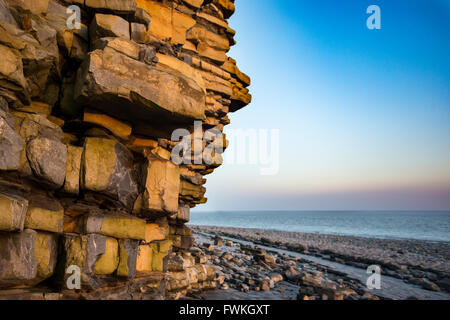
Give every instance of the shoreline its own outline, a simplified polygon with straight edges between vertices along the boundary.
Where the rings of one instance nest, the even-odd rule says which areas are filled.
[[[382,275],[398,280],[397,285],[402,287],[402,283],[413,288],[420,288],[430,292],[440,293],[440,298],[449,299],[450,285],[450,247],[449,243],[423,240],[408,240],[386,239],[304,233],[274,230],[220,227],[212,226],[194,226],[189,226],[198,234],[208,234],[212,237],[228,237],[258,245],[276,249],[286,250],[293,253],[297,253],[306,257],[313,257],[323,261],[335,264],[338,269],[354,268],[365,271],[369,265],[381,265]]]
[[[347,234],[333,233],[309,232],[294,231],[290,231],[278,229],[274,229],[266,228],[268,229],[258,228],[250,228],[230,227],[226,226],[206,225],[202,225],[192,224],[188,223],[187,226],[192,227],[218,228],[229,229],[238,229],[253,230],[258,232],[261,231],[277,232],[290,233],[295,233],[314,236],[316,235],[331,236],[342,237],[346,237],[350,238],[351,237],[363,239],[370,239],[394,241],[420,242],[424,242],[440,244],[446,244],[450,246],[450,241],[444,240],[419,239],[410,238],[394,237],[372,236],[363,236]]]

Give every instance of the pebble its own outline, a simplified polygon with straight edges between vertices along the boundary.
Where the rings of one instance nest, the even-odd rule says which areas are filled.
[[[216,281],[220,290],[236,289],[246,293],[253,291],[274,291],[281,297],[288,293],[279,285],[288,282],[297,287],[297,299],[321,300],[366,299],[377,299],[377,296],[361,296],[357,290],[362,285],[353,280],[342,277],[335,281],[338,272],[329,272],[328,268],[315,263],[303,261],[287,254],[277,254],[254,246],[243,245],[239,246],[228,240],[221,240],[226,243],[223,251],[218,250],[210,243],[214,242],[218,247],[218,238],[211,238],[203,237],[210,240],[210,242],[204,242],[199,247],[195,247],[190,251],[195,258],[205,264],[212,264],[217,266],[219,270],[216,277]],[[293,298],[292,289],[289,293]]]
[[[359,268],[366,269],[370,265],[377,264],[381,266],[383,274],[400,279],[406,282],[417,284],[427,290],[436,291],[440,290],[450,292],[450,263],[450,248],[449,243],[414,240],[401,240],[366,238],[351,236],[345,236],[291,232],[270,230],[215,227],[194,227],[194,229],[223,236],[228,236],[258,243],[263,243],[267,246],[278,247],[283,246],[292,251],[301,252]],[[305,263],[301,257],[290,257],[286,254],[267,254],[266,250],[254,245],[241,245],[239,252],[245,254],[238,257],[244,262],[243,267],[270,273],[277,272],[285,276],[285,280],[294,282],[298,281],[297,275],[284,267],[288,266],[298,268],[299,262],[310,271],[318,266],[313,263]],[[332,269],[327,276],[343,278],[343,282],[339,282],[339,286],[358,286],[337,271]],[[238,244],[226,239],[226,246],[235,248]],[[262,260],[255,266],[255,258]],[[216,241],[213,237],[212,241]]]

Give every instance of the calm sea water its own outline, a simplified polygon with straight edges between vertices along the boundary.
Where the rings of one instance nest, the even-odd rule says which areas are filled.
[[[347,235],[378,238],[397,239],[414,239],[450,242],[450,211],[363,211],[234,211],[230,212],[192,212],[190,224],[199,225],[231,227],[253,228],[312,233]]]

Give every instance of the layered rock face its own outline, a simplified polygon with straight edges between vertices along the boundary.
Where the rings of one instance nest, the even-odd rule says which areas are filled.
[[[229,122],[228,113],[236,111],[250,103],[250,78],[239,70],[234,59],[227,57],[235,33],[226,21],[235,11],[233,0],[0,0],[0,154],[0,298],[55,298],[132,299],[175,298],[188,292],[216,286],[216,270],[202,262],[190,248],[193,242],[191,231],[186,225],[191,208],[206,202],[204,177],[221,164],[221,152],[214,149],[208,161],[196,161],[196,154],[184,154],[181,162],[173,161],[172,153],[181,143],[171,133],[180,128],[194,145],[200,138],[200,155],[208,146],[202,138],[205,130],[214,129],[225,148],[228,143],[221,133]],[[195,134],[195,123],[201,123],[200,135]]]

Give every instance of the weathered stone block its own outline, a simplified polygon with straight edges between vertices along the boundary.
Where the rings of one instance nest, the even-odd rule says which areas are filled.
[[[34,256],[36,260],[37,264],[37,277],[42,279],[46,279],[53,275],[55,268],[57,260],[57,235],[49,233],[37,232],[35,241],[34,250]]]
[[[143,46],[131,40],[126,39],[122,38],[106,37],[108,38],[102,38],[96,41],[93,45],[92,50],[104,50],[105,48],[109,48],[121,53],[135,60],[140,60],[140,56],[143,49]]]
[[[192,267],[196,270],[198,278],[198,282],[202,282],[207,280],[208,276],[207,270],[206,269],[204,265],[202,265],[198,264]]]
[[[211,265],[204,265],[204,268],[206,272],[206,276],[207,280],[214,280],[216,277],[217,270],[215,266]]]
[[[2,1],[0,1],[0,20],[3,21],[4,21],[15,26],[17,26],[17,23],[14,18],[6,4]]]
[[[138,251],[139,245],[139,241],[135,240],[125,239],[119,239],[119,265],[117,271],[117,275],[121,277],[125,277],[129,279],[134,278],[136,274],[137,262]]]
[[[93,42],[103,37],[122,37],[130,40],[130,26],[128,22],[124,19],[118,16],[106,14],[96,14],[89,28],[91,40]]]
[[[187,288],[190,284],[190,278],[189,274],[185,271],[180,271],[182,272],[171,272],[169,273],[168,286],[167,290],[171,291],[178,290],[185,288]]]
[[[37,40],[27,33],[13,25],[0,21],[0,34],[4,35],[1,41],[5,46],[0,46],[0,53],[3,58],[0,64],[0,77],[3,83],[2,90],[3,94],[13,106],[29,105],[31,97],[40,97],[45,90],[45,86],[53,68],[57,65],[59,58],[57,51],[54,51],[56,38],[49,28],[40,29],[35,23],[35,18],[25,21],[36,33],[37,38],[43,41],[42,46]]]
[[[83,182],[83,187],[92,191],[105,192],[112,183],[110,182],[111,178],[115,171],[117,165],[116,152],[115,148],[117,143],[113,140],[98,138],[87,138],[84,147],[85,150],[83,167],[84,171]]]
[[[156,148],[158,147],[158,143],[156,140],[150,139],[132,137],[128,143],[127,142],[127,147],[133,150],[134,151],[140,151],[144,150],[148,148],[151,149]]]
[[[6,233],[0,234],[0,287],[22,286],[35,285],[49,277],[53,274],[56,261],[56,239],[52,234],[39,233],[35,231],[27,229],[19,233]]]
[[[0,97],[0,118],[3,118],[10,127],[15,127],[15,123],[14,118],[9,112],[9,106],[7,101],[2,97]]]
[[[155,1],[143,0],[137,0],[138,8],[141,8],[148,12],[152,18],[148,33],[162,40],[167,40],[174,44],[184,44],[186,40],[186,31],[195,25],[195,20],[189,16]]]
[[[190,282],[192,284],[198,283],[199,279],[197,269],[193,266],[191,266],[186,268],[186,272],[187,272],[189,276]]]
[[[83,170],[82,179],[82,187],[85,189],[105,194],[121,202],[124,206],[129,207],[133,204],[137,196],[138,189],[135,169],[131,153],[121,144],[113,140],[101,138],[86,138],[84,148],[84,155],[82,163]]]
[[[228,51],[230,48],[229,39],[224,36],[222,36],[208,30],[200,25],[197,25],[188,31],[187,35],[187,39],[192,41],[199,42],[203,43],[208,46],[218,50]]]
[[[148,197],[143,199],[144,203],[142,209],[151,211],[171,213],[176,213],[178,209],[178,199],[180,180],[180,175],[178,166],[169,161],[157,160],[151,160],[148,169],[146,183],[146,190],[148,194]]]
[[[179,74],[184,76],[195,81],[200,88],[206,93],[206,89],[205,84],[202,76],[200,72],[186,63],[174,57],[157,53],[156,56],[158,60],[157,66],[162,70],[166,70],[174,74]]]
[[[48,201],[44,199],[39,198],[37,199],[32,199],[29,204],[24,224],[25,228],[59,233],[63,231],[64,210],[60,204],[56,201]]]
[[[12,127],[8,123],[6,118],[7,114],[0,110],[0,170],[15,170],[19,169],[20,165],[20,159],[21,153],[24,148],[24,142],[20,135],[16,133]],[[3,113],[5,117],[1,117]]]
[[[168,259],[168,271],[173,272],[177,272],[184,271],[186,270],[188,266],[183,257],[179,255],[171,254]]]
[[[5,83],[5,87],[23,98],[23,103],[29,101],[28,85],[24,76],[23,66],[21,57],[18,51],[3,45],[0,45],[0,56],[2,56],[0,63],[0,80]],[[0,29],[1,32],[6,34],[6,30]],[[24,97],[19,91],[23,91],[25,93]]]
[[[83,233],[83,227],[81,223],[81,220],[76,217],[71,216],[67,215],[64,215],[63,226],[63,232],[66,233],[79,233],[79,234]]]
[[[194,53],[198,54],[198,52],[196,46],[193,42],[187,40],[185,44],[183,46],[184,51],[190,51]]]
[[[113,118],[107,115],[95,112],[91,110],[86,110],[84,113],[83,121],[99,125],[107,129],[116,136],[125,140],[129,138],[133,129],[127,124],[119,120]]]
[[[204,0],[184,0],[182,1],[188,4],[193,7],[197,8],[197,9],[201,7],[204,2]]]
[[[119,262],[119,251],[118,242],[115,238],[106,237],[105,241],[104,252],[98,258],[95,263],[94,268],[94,274],[99,275],[106,275],[114,273],[118,266]]]
[[[27,10],[31,11],[32,13],[39,14],[47,12],[49,4],[49,0],[6,0],[7,3],[12,6],[20,7]]]
[[[180,221],[184,223],[186,223],[190,221],[190,209],[189,205],[184,205],[179,207],[176,218]]]
[[[181,196],[186,197],[190,197],[194,199],[202,199],[206,191],[206,190],[203,186],[195,185],[191,183],[184,180],[181,180],[179,192]]]
[[[170,230],[170,234],[175,235],[192,236],[192,231],[190,228],[183,224],[179,225],[171,225],[169,229]]]
[[[214,0],[214,3],[219,6],[219,7],[222,11],[223,14],[226,19],[230,17],[234,13],[235,9],[234,1],[230,0]]]
[[[153,254],[152,247],[149,245],[140,245],[138,249],[138,254],[136,267],[137,273],[147,273],[152,271],[152,260]]]
[[[37,264],[33,257],[34,245],[34,241],[36,236],[36,232],[31,230],[25,230],[24,232],[18,233],[14,233],[0,234],[0,286],[4,287],[10,285],[16,284],[34,279],[37,275]]]
[[[79,183],[80,179],[81,163],[83,148],[67,145],[67,150],[66,174],[64,186],[64,191],[68,193],[77,195],[79,192]]]
[[[28,201],[22,198],[15,196],[3,194],[0,194],[0,231],[22,231],[24,227],[24,223],[27,209],[28,205]]]
[[[146,225],[145,220],[142,220],[130,215],[122,214],[89,214],[85,217],[83,217],[85,220],[84,224],[86,233],[96,233],[121,239],[128,239],[145,240],[145,233]]]
[[[168,236],[168,226],[163,227],[155,223],[148,223],[147,225],[146,223],[145,238],[145,243],[149,243],[156,240],[165,240]]]
[[[62,246],[61,255],[58,260],[58,277],[64,279],[65,279],[69,276],[66,272],[67,268],[72,265],[79,267],[81,271],[85,272],[87,271],[91,271],[96,260],[95,258],[89,267],[87,261],[87,252],[88,236],[82,235],[77,235],[65,234],[62,238]],[[94,248],[100,248],[100,245],[95,245]],[[102,238],[103,236],[97,234],[98,238]]]
[[[42,114],[35,114],[19,112],[14,112],[12,113],[16,120],[16,127],[18,132],[25,141],[30,141],[35,138],[44,137],[53,140],[60,141],[63,137],[63,132],[61,128],[57,125],[48,120],[46,116]]]
[[[234,112],[244,107],[249,104],[252,100],[252,96],[248,93],[248,89],[247,88],[241,89],[239,87],[235,86],[233,88],[233,92],[231,96],[231,100],[230,109],[231,112]]]
[[[151,22],[152,17],[151,16],[147,11],[142,8],[137,8],[135,13],[134,20],[138,22],[145,25],[148,30],[148,28]]]
[[[20,51],[23,65],[23,74],[25,77],[27,86],[23,88],[23,93],[16,92],[17,96],[24,105],[28,105],[30,101],[29,97],[40,97],[46,90],[46,85],[53,68],[57,67],[59,59],[56,35],[55,30],[49,27],[37,17],[33,15],[28,15],[22,22],[30,32],[34,33],[34,37],[20,29],[4,23],[0,23],[8,35],[2,38],[2,43],[5,39],[7,45]],[[20,63],[17,70],[12,73],[17,75],[17,71],[22,70]],[[19,100],[13,103],[19,106]],[[4,33],[3,29],[0,33]]]
[[[206,181],[200,173],[192,171],[184,167],[180,167],[180,170],[181,178],[190,182],[196,185],[202,185],[207,182]]]
[[[139,43],[146,43],[147,41],[147,29],[145,25],[143,24],[135,23],[131,23],[131,39],[136,42]]]
[[[158,146],[154,148],[149,152],[147,152],[144,154],[148,157],[154,158],[162,160],[167,160],[167,161],[171,160],[171,152],[168,150]]]
[[[189,221],[189,208],[206,201],[203,176],[212,172],[217,164],[185,165],[183,173],[171,161],[171,150],[178,144],[170,138],[175,129],[182,128],[192,132],[194,120],[203,120],[204,129],[214,127],[221,131],[230,121],[226,114],[250,102],[249,78],[238,70],[234,61],[225,55],[233,43],[234,32],[223,18],[234,11],[234,0],[0,0],[0,99],[0,172],[2,177],[0,201],[0,287],[34,286],[47,278],[64,287],[68,278],[67,267],[76,265],[81,268],[82,291],[65,290],[71,297],[92,298],[150,298],[149,291],[162,292],[168,279],[168,290],[180,290],[175,295],[185,294],[187,290],[213,287],[212,270],[194,264],[205,262],[207,258],[184,250],[192,245],[191,230],[182,224]],[[82,8],[82,21],[91,23],[76,30],[67,26],[67,7],[72,3]],[[57,297],[53,295],[32,293],[30,297]],[[14,194],[26,195],[28,203]],[[142,278],[129,281],[139,272]],[[57,251],[56,238],[62,239]],[[123,214],[132,210],[135,215]]]
[[[233,75],[246,87],[250,85],[251,81],[250,77],[239,70],[234,59],[230,58],[228,58],[226,62],[222,65],[222,69],[223,69]]]
[[[28,142],[26,152],[29,163],[30,166],[37,178],[42,179],[43,183],[47,184],[54,188],[59,188],[63,186],[66,174],[67,147],[61,142],[51,139],[43,137],[38,137]]]
[[[97,234],[81,235],[64,234],[62,241],[62,253],[58,261],[58,278],[64,281],[71,275],[65,272],[69,266],[75,266],[80,267],[82,284],[88,287],[95,288],[99,285],[92,276],[95,274],[111,274],[118,268],[119,258],[118,243],[116,239]],[[65,282],[63,284],[65,287]]]
[[[151,244],[152,250],[152,271],[165,272],[167,271],[168,259],[168,255],[171,250],[172,246],[172,241],[168,240],[164,240],[166,241],[155,242]]]
[[[233,94],[233,87],[232,83],[219,77],[214,75],[207,72],[202,71],[202,75],[204,79],[205,83],[207,89],[223,95],[230,96]]]
[[[136,12],[136,4],[135,0],[85,0],[85,6],[95,9],[100,10],[112,11],[117,13],[124,14],[130,14]]]
[[[46,115],[50,115],[52,110],[50,105],[49,104],[37,101],[31,101],[31,104],[26,106],[21,106],[15,109],[22,112],[37,113],[41,113]]]
[[[211,60],[216,63],[221,64],[223,64],[226,60],[226,52],[209,46],[202,42],[197,45],[197,50],[200,56]]]
[[[184,125],[192,126],[192,119],[205,119],[205,94],[203,90],[194,80],[179,73],[172,73],[133,59],[107,46],[104,50],[96,50],[90,53],[88,58],[84,62],[78,73],[74,96],[79,103],[95,106],[95,108],[117,118],[130,122],[138,134],[154,136],[170,136],[174,129]]]
[[[226,32],[228,36],[234,36],[234,33],[230,27],[229,27],[227,22],[223,19],[212,15],[205,12],[197,12],[196,15],[197,18],[201,18],[197,21],[203,22],[203,20],[205,20],[217,26],[218,27],[225,29]],[[233,44],[235,44],[234,41]]]
[[[173,235],[175,234],[171,235],[170,234],[169,238],[172,242],[174,247],[181,249],[189,249],[193,244],[194,243],[193,238],[192,236],[178,235]]]

